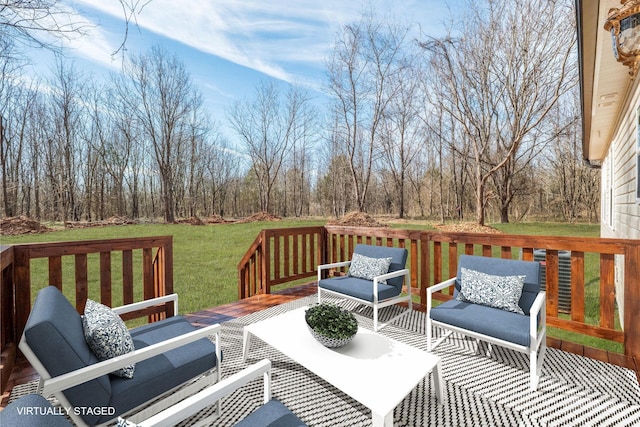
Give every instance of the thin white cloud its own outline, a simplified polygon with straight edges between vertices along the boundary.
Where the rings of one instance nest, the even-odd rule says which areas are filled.
[[[332,46],[336,32],[343,24],[358,19],[362,12],[363,4],[356,1],[332,0],[325,1],[309,0],[268,1],[262,0],[198,0],[186,1],[164,0],[153,0],[140,3],[145,6],[137,12],[137,23],[141,29],[157,33],[209,54],[215,55],[240,65],[254,69],[272,77],[287,81],[301,79],[292,70],[297,66],[320,68]],[[377,11],[385,14],[392,10],[398,16],[407,16],[414,20],[425,8],[424,2],[384,0],[370,2]],[[82,3],[116,18],[123,18],[123,12],[119,1],[111,0],[81,0],[74,3]],[[94,38],[99,48],[95,51],[88,47],[78,46],[84,54],[102,59],[105,50],[114,49],[105,39]]]

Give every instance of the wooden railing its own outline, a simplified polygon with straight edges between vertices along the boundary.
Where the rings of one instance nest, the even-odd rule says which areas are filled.
[[[318,264],[350,260],[355,244],[363,243],[407,248],[409,252],[408,265],[411,271],[412,293],[419,294],[421,303],[426,304],[426,288],[456,275],[458,255],[462,253],[505,258],[534,259],[534,251],[542,256],[545,267],[547,304],[547,325],[623,344],[625,354],[640,358],[640,333],[634,325],[640,325],[640,241],[635,240],[490,234],[452,233],[400,229],[326,226],[312,229],[273,229],[262,232],[238,266],[240,274],[239,297],[243,298],[258,293],[270,293],[272,286],[303,277],[313,277]],[[282,243],[272,243],[307,237],[311,232],[317,245],[307,248],[311,262],[301,273],[292,275],[287,267],[291,262],[291,258],[304,256],[290,246],[282,252]],[[562,311],[559,307],[560,290],[559,253],[570,252],[570,309]],[[620,284],[624,302],[624,329],[616,325],[616,288],[615,281],[617,257],[621,257]],[[434,297],[441,300],[451,299],[452,289],[450,289]],[[589,289],[590,296],[584,292]]]
[[[256,238],[238,265],[239,280],[238,297],[242,299],[257,294],[270,293],[273,286],[315,276],[317,272],[317,265],[324,263],[323,240],[325,234],[323,227],[304,227],[302,228],[295,228],[271,230],[263,230]]]
[[[79,313],[83,313],[86,299],[90,297],[109,306],[131,303],[173,293],[173,253],[171,236],[158,237],[24,244],[2,247],[0,265],[2,273],[2,283],[0,287],[0,352],[2,356],[1,386],[3,390],[17,355],[17,346],[31,309],[32,292],[48,285],[57,286],[74,304]],[[124,315],[124,321],[146,316],[150,322],[173,315],[173,304],[164,304]],[[34,283],[32,272],[35,267],[32,261],[42,263],[41,259],[45,259],[47,275],[45,271],[37,275],[39,279],[43,276],[49,280]],[[141,261],[141,271],[134,267],[134,261]],[[121,266],[114,265],[113,259],[121,260]],[[70,274],[63,274],[72,269]]]

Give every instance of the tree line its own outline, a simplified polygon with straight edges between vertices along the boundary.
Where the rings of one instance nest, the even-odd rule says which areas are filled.
[[[599,173],[582,163],[574,12],[571,1],[526,0],[467,2],[451,20],[445,36],[417,35],[417,24],[401,24],[380,18],[370,11],[342,27],[325,62],[326,77],[323,90],[330,102],[320,107],[305,86],[265,80],[254,88],[253,95],[230,106],[225,117],[213,118],[204,107],[202,96],[181,59],[159,46],[124,59],[121,71],[100,82],[84,75],[61,58],[47,81],[23,81],[24,46],[15,34],[0,39],[0,163],[2,167],[1,213],[5,216],[23,215],[51,221],[102,220],[113,216],[156,219],[172,222],[181,217],[243,217],[262,210],[279,216],[341,216],[353,210],[407,217],[505,222],[531,217],[596,221],[599,214]],[[231,136],[220,131],[222,121],[233,131]]]

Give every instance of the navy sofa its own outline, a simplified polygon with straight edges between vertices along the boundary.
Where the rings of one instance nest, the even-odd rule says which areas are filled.
[[[540,263],[535,261],[526,261],[467,255],[461,255],[458,262],[457,276],[427,289],[427,329],[428,351],[432,350],[439,344],[453,331],[478,339],[480,348],[480,341],[509,348],[529,355],[530,369],[530,388],[536,390],[546,350],[546,324],[545,295],[540,286]],[[521,295],[518,305],[523,311],[524,315],[496,308],[455,299],[460,290],[461,268],[465,268],[496,276],[525,276]],[[434,307],[432,303],[432,294],[454,285],[454,298]],[[435,326],[450,332],[432,343],[432,330]]]

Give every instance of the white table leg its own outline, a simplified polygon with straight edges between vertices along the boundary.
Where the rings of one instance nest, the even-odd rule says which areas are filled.
[[[243,330],[243,362],[246,362],[248,355],[251,338],[251,335],[245,327]]]
[[[373,411],[372,412],[372,427],[393,427],[393,410],[386,415],[382,415]]]
[[[442,376],[441,361],[439,360],[436,365],[432,371],[432,375],[435,393],[436,393],[436,397],[439,403],[442,404],[444,403],[443,398],[443,387]]]

